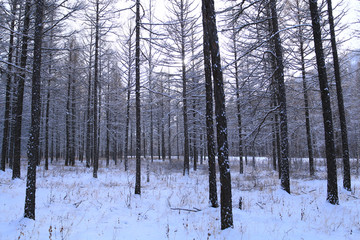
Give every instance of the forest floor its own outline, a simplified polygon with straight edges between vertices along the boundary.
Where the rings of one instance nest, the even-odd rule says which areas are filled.
[[[103,240],[158,239],[306,239],[360,239],[360,178],[352,174],[352,193],[342,189],[342,180],[340,166],[338,180],[340,205],[334,206],[326,202],[326,173],[323,161],[319,161],[315,178],[309,178],[304,161],[297,161],[292,164],[291,183],[291,196],[280,189],[277,173],[272,170],[266,158],[258,158],[255,170],[250,163],[245,168],[245,175],[238,174],[238,161],[232,160],[232,183],[234,228],[220,231],[220,208],[210,208],[208,201],[208,178],[206,165],[200,165],[196,172],[192,170],[187,177],[182,176],[182,162],[174,160],[172,164],[157,160],[150,164],[150,182],[146,182],[146,163],[142,168],[142,196],[134,195],[135,171],[134,160],[130,160],[130,171],[124,172],[122,163],[115,167],[112,163],[108,168],[100,166],[97,179],[92,178],[92,169],[87,169],[79,161],[75,167],[65,167],[60,162],[52,164],[47,172],[41,165],[37,171],[36,212],[36,221],[23,218],[26,178],[26,162],[22,161],[22,179],[11,180],[11,170],[7,169],[5,173],[0,172],[0,240],[29,239],[61,239],[82,240],[99,239]],[[242,210],[238,209],[240,196],[242,200]]]

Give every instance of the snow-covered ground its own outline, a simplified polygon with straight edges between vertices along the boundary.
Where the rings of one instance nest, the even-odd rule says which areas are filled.
[[[293,172],[291,182],[291,196],[280,190],[276,172],[268,170],[268,164],[257,165],[257,170],[253,170],[250,162],[244,175],[238,175],[236,166],[232,166],[234,228],[220,231],[220,209],[210,208],[208,202],[208,179],[206,166],[202,165],[197,172],[191,171],[189,177],[182,177],[181,162],[171,164],[167,162],[157,161],[151,164],[150,182],[146,183],[145,164],[143,164],[142,189],[141,196],[134,195],[134,164],[131,160],[129,173],[123,172],[123,165],[99,168],[98,179],[92,179],[92,169],[86,169],[81,163],[74,167],[64,167],[60,163],[50,166],[50,171],[44,171],[42,166],[38,167],[36,201],[36,221],[23,218],[25,191],[25,162],[23,162],[22,179],[11,180],[11,169],[0,173],[0,240],[29,239],[127,239],[180,239],[279,239],[360,239],[360,182],[358,177],[352,176],[352,194],[341,189],[342,180],[339,176],[339,186],[340,206],[332,206],[326,202],[326,182],[324,174],[317,173],[317,179],[306,178],[306,173]],[[243,210],[238,209],[240,196],[243,200]]]

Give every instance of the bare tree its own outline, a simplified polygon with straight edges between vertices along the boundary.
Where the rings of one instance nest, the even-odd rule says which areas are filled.
[[[343,181],[343,186],[347,191],[351,191],[351,185],[350,166],[348,136],[347,126],[346,119],[344,103],[342,86],[341,82],[340,67],[336,39],[334,19],[333,15],[332,2],[331,0],[327,0],[329,24],[330,28],[331,43],[333,59],[336,88],[338,104],[340,122],[341,132],[342,148],[343,160],[344,176]]]
[[[214,127],[213,118],[213,91],[211,75],[211,57],[209,37],[208,20],[206,17],[206,10],[205,5],[203,0],[202,5],[203,27],[203,41],[204,63],[205,79],[206,101],[206,122],[207,144],[208,163],[209,179],[209,199],[211,206],[215,208],[218,207],[217,191],[216,178],[216,167],[215,156],[216,158],[215,147]]]
[[[202,2],[205,5],[203,15],[204,14],[208,24],[209,41],[210,45],[212,64],[212,69],[214,85],[215,107],[215,112],[217,129],[218,159],[220,171],[221,195],[220,199],[221,207],[221,229],[225,229],[233,226],[232,204],[231,183],[231,178],[229,165],[228,152],[227,127],[227,123],[225,107],[225,98],[220,54],[219,43],[217,33],[214,0],[204,1]]]
[[[24,217],[26,218],[35,219],[35,203],[36,181],[36,166],[39,159],[39,138],[40,128],[41,106],[41,97],[40,93],[41,83],[41,55],[42,51],[41,48],[42,44],[43,28],[43,24],[44,0],[36,0],[35,3],[36,8],[35,17],[35,27],[34,50],[33,70],[32,77],[32,90],[31,113],[31,126],[29,139],[28,146],[28,163],[27,178],[26,191],[25,204]]]
[[[323,115],[325,138],[326,151],[327,167],[327,182],[328,180],[327,189],[327,201],[333,205],[339,204],[337,184],[336,160],[335,153],[334,136],[332,114],[330,98],[329,86],[328,82],[322,41],[320,21],[320,17],[316,0],[310,0],[309,4],[312,20],[313,33],[317,65],[319,82],[321,94],[322,109]]]
[[[141,112],[140,91],[140,26],[141,22],[140,13],[140,0],[136,0],[136,27],[135,25],[136,30],[135,51],[135,72],[136,74],[135,79],[136,83],[135,84],[136,106],[136,177],[135,190],[135,194],[141,194],[141,125],[140,116]]]

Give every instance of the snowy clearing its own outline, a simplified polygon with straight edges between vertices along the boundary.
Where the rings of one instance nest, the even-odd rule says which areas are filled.
[[[201,165],[197,172],[191,171],[189,177],[182,177],[181,162],[170,163],[156,160],[151,166],[150,182],[146,183],[145,164],[143,164],[142,189],[141,196],[134,196],[134,184],[135,180],[134,161],[130,160],[130,172],[124,173],[123,165],[99,168],[98,179],[92,179],[92,169],[87,169],[79,163],[74,167],[63,167],[60,163],[50,166],[50,170],[45,172],[42,166],[38,167],[36,201],[36,222],[23,218],[26,179],[24,175],[26,169],[24,160],[22,164],[22,178],[18,180],[11,180],[11,170],[7,169],[5,173],[0,173],[0,240],[25,239],[180,239],[327,239],[360,239],[360,182],[358,177],[352,177],[352,194],[341,189],[342,179],[338,178],[340,206],[332,206],[326,202],[326,179],[317,172],[317,180],[304,177],[291,178],[291,196],[279,189],[279,181],[275,172],[270,170],[267,163],[257,164],[257,170],[253,170],[250,163],[245,168],[245,175],[240,176],[236,170],[236,166],[232,166],[234,228],[220,231],[220,209],[210,208],[208,202],[208,178],[206,165]],[[238,208],[240,196],[242,200],[243,211]]]

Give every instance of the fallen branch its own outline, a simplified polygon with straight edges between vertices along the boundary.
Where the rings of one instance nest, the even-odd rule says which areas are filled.
[[[259,204],[261,203],[256,203],[256,205],[257,205],[262,209],[263,209],[265,208],[261,205]]]
[[[178,208],[171,208],[171,210],[188,211],[189,212],[198,212],[202,210],[194,207],[192,208],[194,209],[190,209]]]
[[[73,204],[77,209],[83,201],[79,201],[79,202]]]

